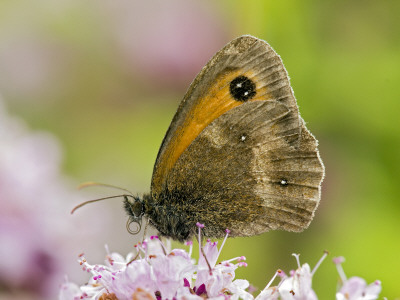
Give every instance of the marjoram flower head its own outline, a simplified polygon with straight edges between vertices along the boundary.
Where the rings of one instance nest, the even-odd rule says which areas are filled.
[[[87,284],[80,287],[68,282],[62,285],[59,300],[70,299],[170,299],[253,299],[252,295],[245,290],[249,287],[248,281],[235,279],[235,271],[238,267],[247,266],[244,257],[239,257],[216,264],[222,247],[218,248],[217,242],[207,241],[200,252],[201,254],[197,265],[191,257],[193,244],[188,241],[189,251],[181,249],[169,250],[156,235],[135,246],[136,254],[131,253],[124,259],[119,253],[108,253],[104,265],[90,265],[82,255],[78,258],[83,270],[91,274],[91,278]],[[228,236],[228,230],[224,242]]]
[[[250,292],[251,288],[249,282],[243,279],[235,279],[235,272],[238,267],[246,267],[246,258],[242,256],[223,261],[218,263],[218,259],[230,231],[226,229],[226,236],[218,249],[218,243],[207,240],[204,246],[199,245],[199,258],[197,264],[192,257],[193,243],[188,241],[189,250],[179,249],[170,250],[157,236],[153,236],[139,244],[135,245],[135,253],[128,254],[126,258],[117,253],[110,253],[106,247],[107,255],[104,265],[90,265],[82,253],[78,260],[83,270],[92,276],[86,284],[79,286],[67,281],[60,287],[59,300],[75,300],[82,299],[105,300],[137,300],[148,299],[159,300],[163,299],[174,300],[228,299],[259,300],[314,300],[318,299],[312,287],[312,278],[319,266],[328,255],[326,251],[312,271],[307,263],[301,265],[299,255],[294,254],[297,262],[297,269],[290,271],[289,276],[279,269],[268,284],[256,297]],[[364,280],[358,277],[353,277],[347,280],[339,262],[335,261],[343,284],[336,295],[336,300],[372,300],[378,298],[381,288],[379,281],[367,286]],[[281,281],[273,287],[272,283],[279,277]],[[198,224],[200,242],[202,224]]]

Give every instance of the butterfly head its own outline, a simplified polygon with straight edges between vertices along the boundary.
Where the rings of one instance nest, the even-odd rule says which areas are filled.
[[[124,208],[128,214],[129,218],[127,222],[127,229],[129,233],[133,234],[137,234],[141,229],[142,218],[144,214],[145,210],[144,204],[142,199],[141,198],[129,195],[125,195],[127,196],[124,196]],[[135,224],[135,226],[132,225]]]

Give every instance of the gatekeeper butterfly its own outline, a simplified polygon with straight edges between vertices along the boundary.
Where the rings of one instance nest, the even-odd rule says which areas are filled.
[[[125,197],[124,205],[131,222],[141,223],[143,216],[159,231],[160,235],[183,241],[188,239],[196,233],[196,222],[204,224],[203,234],[207,237],[219,238],[224,236],[226,228],[230,230],[230,236],[250,236],[277,229],[299,232],[308,227],[320,200],[321,183],[324,176],[324,167],[317,149],[317,141],[309,131],[300,115],[287,73],[281,59],[265,41],[247,35],[236,38],[214,55],[193,81],[180,104],[161,145],[154,167],[150,193],[139,197]]]

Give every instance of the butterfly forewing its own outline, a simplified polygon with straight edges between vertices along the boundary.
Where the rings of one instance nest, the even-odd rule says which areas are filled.
[[[152,194],[157,194],[164,188],[168,174],[179,157],[198,135],[214,120],[231,109],[250,101],[261,101],[276,100],[293,109],[294,114],[298,115],[296,105],[286,72],[280,58],[267,43],[250,36],[242,36],[232,41],[215,55],[194,80],[178,109],[164,139],[157,157],[152,178]],[[255,93],[252,97],[242,100],[247,96],[234,93],[237,98],[232,95],[231,84],[238,78],[244,78],[255,84]]]

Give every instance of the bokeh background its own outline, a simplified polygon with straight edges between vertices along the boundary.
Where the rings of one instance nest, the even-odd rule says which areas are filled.
[[[321,204],[310,227],[302,233],[271,232],[257,237],[229,239],[222,258],[246,255],[249,266],[238,270],[236,278],[246,278],[255,286],[263,288],[278,268],[288,271],[296,266],[292,253],[301,253],[300,260],[314,266],[326,248],[331,254],[314,277],[313,286],[320,299],[334,299],[338,277],[331,257],[342,255],[346,258],[344,268],[348,276],[358,275],[371,282],[379,278],[383,286],[382,296],[394,299],[400,296],[397,273],[400,268],[400,194],[399,190],[400,168],[400,32],[400,1],[339,0],[333,1],[302,0],[260,1],[194,1],[182,0],[158,1],[50,0],[23,1],[2,0],[0,4],[0,293],[0,299],[54,299],[65,273],[72,282],[84,283],[87,278],[76,262],[77,255],[83,251],[92,262],[101,262],[105,254],[104,243],[112,250],[127,254],[140,237],[131,236],[125,229],[126,218],[119,201],[112,200],[85,207],[71,217],[69,210],[80,201],[117,193],[107,189],[75,190],[78,183],[90,180],[118,185],[139,194],[149,191],[153,165],[161,142],[174,113],[190,82],[213,54],[233,38],[243,34],[251,34],[268,41],[284,60],[303,118],[320,142],[320,152],[326,167]]]

